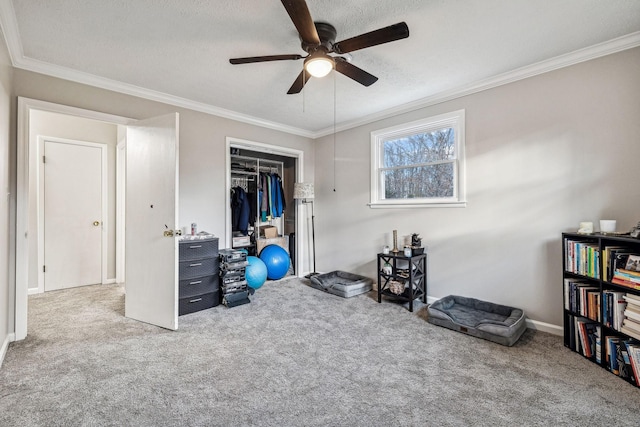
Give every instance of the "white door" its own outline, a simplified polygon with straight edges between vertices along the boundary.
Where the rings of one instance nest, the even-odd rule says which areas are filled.
[[[165,236],[165,231],[178,230],[178,113],[168,115],[144,120],[127,127],[126,156],[125,248],[126,253],[125,286],[125,316],[148,323],[174,330],[178,329],[178,238]]]
[[[44,290],[48,291],[92,284],[102,283],[103,193],[103,166],[104,147],[98,144],[85,143],[68,141],[64,142],[45,140],[42,149],[43,156],[42,163],[41,197],[43,221],[43,274]]]

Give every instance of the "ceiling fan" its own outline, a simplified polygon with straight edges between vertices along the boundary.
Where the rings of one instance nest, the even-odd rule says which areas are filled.
[[[295,94],[300,92],[311,76],[322,77],[326,75],[333,69],[365,86],[369,86],[376,82],[378,78],[363,70],[353,65],[345,57],[330,55],[334,54],[339,55],[409,37],[409,30],[406,23],[402,22],[335,43],[337,33],[335,28],[330,24],[322,22],[313,22],[305,0],[281,0],[300,36],[302,49],[309,55],[292,54],[235,58],[229,60],[231,64],[241,64],[285,60],[295,60],[304,59],[304,68],[290,88],[287,94]]]

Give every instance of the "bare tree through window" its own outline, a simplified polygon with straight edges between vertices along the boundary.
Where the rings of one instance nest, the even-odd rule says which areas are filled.
[[[454,193],[454,164],[456,156],[455,149],[455,134],[453,128],[446,128],[438,130],[416,134],[383,142],[381,174],[384,185],[384,199],[438,198],[452,197]]]
[[[466,207],[465,193],[465,110],[458,110],[377,130],[371,132],[371,201],[369,205],[373,208],[431,206],[436,207]]]

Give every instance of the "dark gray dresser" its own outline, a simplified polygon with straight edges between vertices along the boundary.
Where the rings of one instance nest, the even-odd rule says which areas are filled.
[[[216,306],[220,304],[219,285],[218,237],[194,238],[186,236],[179,241],[179,315],[184,315]]]

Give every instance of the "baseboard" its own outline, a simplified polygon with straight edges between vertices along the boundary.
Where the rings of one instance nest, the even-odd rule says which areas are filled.
[[[562,326],[555,325],[543,322],[533,320],[529,319],[526,319],[527,327],[531,329],[549,333],[555,335],[559,336],[563,336],[564,331]]]
[[[104,280],[102,284],[106,285],[109,284],[113,284],[117,283],[116,279],[115,278]]]
[[[28,288],[27,293],[29,295],[33,295],[38,294],[43,292],[39,290],[39,288],[35,287],[37,288]]]
[[[13,333],[9,333],[11,334],[8,334],[3,343],[1,348],[0,349],[0,366],[1,368],[7,351],[9,343],[15,341],[15,334]]]

